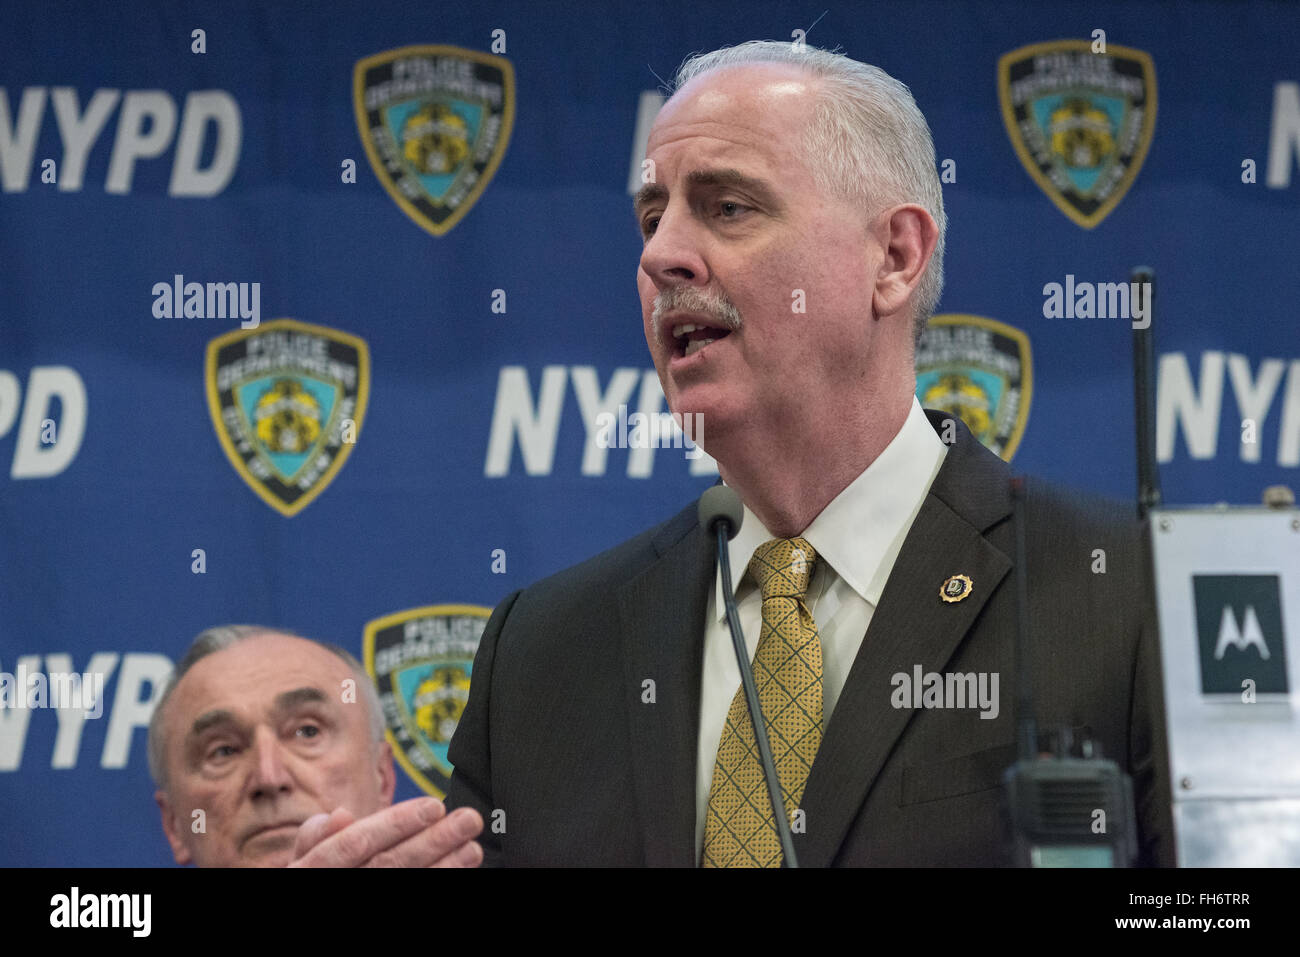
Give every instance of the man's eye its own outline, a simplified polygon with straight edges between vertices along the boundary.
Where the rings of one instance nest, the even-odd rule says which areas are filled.
[[[724,214],[723,217],[729,219],[736,218],[740,211],[749,209],[739,202],[731,201],[725,201],[719,204],[720,211]]]
[[[297,733],[308,738],[313,738],[319,736],[320,732],[319,727],[313,724],[307,724],[297,728]]]
[[[659,217],[652,217],[643,222],[642,231],[644,236],[649,236],[653,234],[659,221]]]
[[[218,760],[233,755],[235,751],[234,745],[223,744],[215,747],[210,750],[207,757],[211,760]]]

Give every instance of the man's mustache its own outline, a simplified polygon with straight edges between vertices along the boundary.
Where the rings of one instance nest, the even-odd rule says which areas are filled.
[[[661,334],[660,325],[663,316],[668,313],[681,311],[699,314],[732,331],[739,330],[744,322],[735,306],[722,294],[710,293],[688,286],[675,286],[656,296],[652,312],[652,331],[657,339]]]

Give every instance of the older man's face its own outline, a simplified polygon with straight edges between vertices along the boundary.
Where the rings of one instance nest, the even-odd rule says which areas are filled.
[[[345,702],[345,681],[358,681],[346,662],[313,642],[274,633],[251,637],[200,660],[178,683],[167,703],[163,718],[167,790],[156,793],[165,829],[178,864],[194,862],[201,866],[282,866],[290,862],[298,827],[308,817],[344,806],[358,819],[390,805],[395,781],[389,746],[371,739],[366,700],[358,687]]]
[[[802,148],[802,135],[814,109],[813,82],[793,65],[761,64],[730,68],[695,79],[664,107],[651,131],[646,154],[654,163],[654,184],[639,193],[636,212],[645,242],[638,277],[645,335],[672,411],[703,414],[705,448],[743,428],[780,428],[783,421],[809,422],[809,413],[832,417],[839,390],[861,386],[863,358],[872,343],[871,300],[873,275],[883,259],[882,246],[871,239],[864,214],[818,188]],[[703,323],[713,327],[675,337],[683,325]],[[740,327],[728,333],[725,327],[738,316]]]

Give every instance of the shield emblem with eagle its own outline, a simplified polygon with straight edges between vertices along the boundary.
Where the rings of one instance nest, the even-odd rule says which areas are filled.
[[[404,610],[367,623],[364,634],[363,659],[367,672],[375,682],[385,717],[387,738],[399,763],[417,784],[435,797],[446,797],[453,769],[447,757],[448,747],[468,699],[473,663],[480,639],[492,609],[473,605],[437,605]]]
[[[1005,126],[1016,153],[1032,178],[1062,212],[1082,228],[1094,228],[1118,205],[1134,181],[1144,161],[1153,138],[1156,115],[1156,80],[1153,59],[1145,52],[1107,43],[1103,52],[1093,52],[1093,44],[1084,40],[1063,40],[1026,46],[1003,55],[998,63],[998,89]]]
[[[357,440],[366,409],[369,390],[369,350],[364,340],[337,330],[288,319],[278,319],[247,330],[236,330],[211,340],[207,348],[205,382],[211,419],[222,447],[235,470],[266,503],[286,517],[295,516],[324,491],[346,462]]]
[[[922,407],[956,414],[985,446],[1010,463],[1023,436],[1028,420],[1033,378],[1029,339],[1023,331],[989,318],[974,315],[946,314],[932,317],[915,353],[916,395]]]
[[[437,237],[451,230],[476,202],[496,172],[508,145],[514,118],[515,85],[513,67],[506,58],[452,46],[428,45],[403,47],[363,58],[354,69],[354,105],[361,138],[374,172],[397,205],[420,226]]]

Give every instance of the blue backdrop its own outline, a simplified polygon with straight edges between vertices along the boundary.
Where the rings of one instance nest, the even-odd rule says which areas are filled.
[[[103,672],[102,717],[49,709],[0,708],[0,864],[155,865],[171,862],[150,795],[143,727],[172,663],[201,628],[241,620],[283,626],[363,652],[368,624],[379,648],[387,619],[472,621],[512,590],[593,554],[674,513],[716,479],[680,449],[600,449],[590,428],[597,406],[654,412],[660,396],[643,338],[634,279],[641,245],[628,194],[658,86],[688,53],[755,38],[806,39],[876,64],[908,83],[933,130],[950,222],[943,314],[994,320],[973,325],[1021,371],[1000,380],[975,360],[935,394],[966,394],[970,409],[1013,394],[1029,412],[1003,441],[1017,468],[1128,499],[1135,493],[1129,321],[1044,315],[1048,284],[1120,282],[1138,262],[1156,268],[1161,461],[1167,502],[1256,502],[1264,485],[1295,482],[1300,460],[1300,339],[1294,331],[1300,191],[1300,9],[1277,3],[908,3],[825,6],[782,3],[368,3],[4,4],[0,25],[0,673]],[[415,747],[397,797],[418,795],[419,761],[436,791],[436,766]],[[1119,183],[1107,196],[1086,196],[1106,174]],[[389,700],[395,735],[402,732],[403,704]],[[438,654],[465,665],[465,641]],[[1005,112],[998,65],[1009,53]]]

